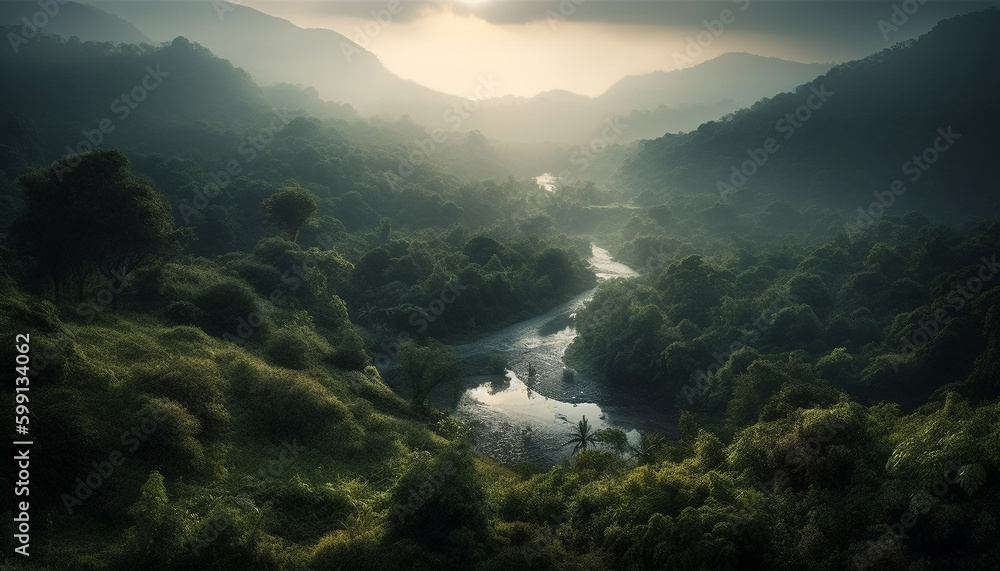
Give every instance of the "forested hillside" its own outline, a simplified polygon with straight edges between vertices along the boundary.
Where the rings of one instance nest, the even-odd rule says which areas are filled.
[[[41,35],[14,53],[0,51],[0,74],[22,80],[0,93],[0,360],[16,366],[10,393],[22,440],[30,432],[30,486],[12,469],[0,474],[4,490],[30,487],[30,496],[5,494],[1,565],[31,570],[200,569],[478,569],[992,569],[1000,553],[1000,288],[1000,217],[992,205],[989,157],[997,152],[993,104],[996,10],[947,20],[921,39],[836,68],[793,93],[782,93],[687,133],[627,146],[607,144],[603,160],[622,158],[619,179],[595,184],[586,172],[557,177],[550,191],[533,180],[566,158],[565,146],[508,147],[471,130],[441,134],[411,121],[366,118],[305,88],[286,84],[262,88],[243,70],[182,36],[158,45],[94,43]],[[508,362],[504,346],[476,359],[459,359],[454,346],[562,306],[567,318],[535,327],[545,339],[573,334],[558,381],[571,394],[593,381],[609,394],[634,395],[671,416],[670,434],[621,425],[594,430],[586,416],[566,419],[565,460],[552,468],[503,462],[482,453],[484,436],[436,397],[476,387],[497,395],[519,375],[532,399],[537,375],[532,362]],[[776,132],[774,122],[812,97],[823,102],[746,183],[719,191],[714,184]],[[935,142],[940,127],[961,134],[925,175],[866,221],[856,214],[901,176],[899,165]],[[596,242],[640,275],[603,280],[592,262]],[[510,423],[511,437],[527,443],[532,431]]]
[[[996,9],[940,22],[931,32],[911,42],[903,42],[862,60],[844,63],[793,91],[764,99],[747,108],[706,123],[687,134],[669,134],[645,143],[635,157],[623,164],[621,174],[631,190],[650,206],[671,191],[724,195],[731,202],[766,204],[774,200],[787,200],[800,207],[808,204],[834,207],[849,212],[868,208],[874,192],[885,193],[896,179],[907,185],[905,195],[896,190],[899,204],[891,206],[893,212],[924,211],[954,221],[996,207],[990,158],[995,150],[995,135],[1000,119],[991,97],[998,87],[997,75],[988,71],[1000,67],[1000,49],[993,40],[1000,25],[1000,13]],[[940,130],[954,134],[940,141]]]

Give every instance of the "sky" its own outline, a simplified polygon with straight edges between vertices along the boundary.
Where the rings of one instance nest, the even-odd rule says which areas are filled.
[[[500,86],[493,96],[512,95],[529,97],[548,90],[564,90],[595,97],[624,76],[689,67],[726,52],[747,52],[808,63],[845,61],[862,57],[926,32],[943,17],[984,8],[997,2],[897,1],[814,0],[810,1],[768,0],[677,1],[667,0],[237,0],[242,4],[291,21],[304,28],[327,28],[343,34],[375,54],[393,73],[440,91],[461,96],[471,96],[480,77],[491,76]]]

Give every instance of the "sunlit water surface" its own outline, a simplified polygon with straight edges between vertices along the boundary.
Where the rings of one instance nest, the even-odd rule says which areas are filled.
[[[633,442],[638,441],[638,430],[656,430],[670,435],[675,432],[673,414],[666,405],[653,402],[643,395],[629,394],[609,390],[587,374],[578,372],[572,381],[563,381],[564,354],[577,334],[571,323],[575,312],[590,300],[596,290],[590,290],[542,315],[514,324],[475,342],[454,346],[459,358],[502,353],[509,367],[504,375],[465,378],[470,388],[462,394],[454,411],[455,417],[475,427],[479,451],[501,462],[510,463],[528,462],[543,467],[558,464],[571,454],[573,447],[564,445],[584,415],[594,429],[616,427],[625,430]],[[639,275],[626,265],[613,261],[607,250],[592,245],[591,264],[599,280]],[[534,375],[527,374],[529,362]]]

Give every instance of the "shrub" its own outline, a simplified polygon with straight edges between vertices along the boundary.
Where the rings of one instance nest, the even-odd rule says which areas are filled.
[[[205,359],[195,359],[182,357],[166,362],[159,362],[144,366],[136,372],[136,383],[140,391],[174,400],[194,415],[207,433],[217,433],[229,423],[229,414],[226,408],[226,398],[229,391],[229,383],[212,361]]]
[[[252,259],[244,259],[230,266],[243,279],[254,288],[257,293],[263,296],[269,296],[274,290],[282,287],[283,285],[281,273],[274,267],[257,261]]]
[[[362,430],[344,404],[319,382],[300,373],[277,369],[264,370],[258,369],[248,381],[248,385],[242,395],[242,404],[247,407],[258,421],[258,430],[276,438],[288,435],[307,435],[315,441],[327,441],[340,452],[356,452],[361,443]]]
[[[141,497],[128,511],[135,525],[128,529],[125,536],[125,561],[120,562],[132,568],[153,569],[165,569],[176,568],[187,553],[187,539],[193,534],[195,518],[174,503],[169,502],[163,477],[159,472],[153,471],[141,488]]]
[[[369,359],[363,339],[352,327],[351,330],[345,332],[340,338],[338,346],[333,353],[327,360],[330,364],[342,369],[354,371],[362,371],[368,365]]]
[[[245,323],[250,326],[252,335],[258,335],[268,329],[269,323],[258,305],[256,296],[245,282],[230,280],[211,286],[196,297],[195,304],[206,314],[200,325],[205,331],[215,335],[221,336],[227,333],[238,336],[241,325]]]
[[[122,438],[128,452],[135,452],[168,474],[177,476],[194,472],[203,472],[208,466],[201,443],[194,437],[201,432],[201,423],[179,403],[171,399],[158,397],[146,398],[144,404],[134,416],[128,428],[131,436]],[[138,437],[141,433],[145,440]]]
[[[491,354],[486,361],[486,371],[490,374],[504,374],[508,366],[508,362],[506,356],[502,354]]]
[[[166,317],[178,325],[194,325],[204,323],[207,317],[206,313],[193,303],[186,301],[175,301],[170,304],[165,313]]]
[[[316,337],[314,333],[302,327],[290,326],[278,330],[267,343],[266,354],[279,366],[292,369],[304,369],[314,362],[313,356],[321,351],[320,342]]]
[[[314,541],[329,529],[337,526],[352,510],[352,500],[345,490],[335,487],[331,484],[321,485],[313,485],[296,474],[289,478],[283,478],[256,494],[261,503],[266,503],[272,508],[283,537],[296,541]]]

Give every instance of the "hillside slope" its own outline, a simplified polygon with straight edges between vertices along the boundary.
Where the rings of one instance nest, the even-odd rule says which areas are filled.
[[[905,42],[859,61],[845,63],[792,92],[784,93],[700,126],[697,131],[682,135],[667,135],[644,144],[637,154],[622,165],[621,175],[636,194],[646,191],[648,200],[660,200],[666,191],[713,193],[765,200],[782,199],[801,205],[820,204],[848,209],[867,208],[874,199],[872,192],[887,192],[895,179],[907,185],[908,191],[898,194],[891,208],[921,210],[952,218],[975,214],[996,201],[989,189],[994,186],[991,161],[998,148],[996,135],[1000,120],[993,96],[999,83],[994,70],[1000,67],[1000,49],[994,40],[1000,29],[1000,11],[992,10],[943,20],[932,31],[912,42]],[[950,129],[956,136],[942,137]]]
[[[130,23],[120,17],[91,6],[75,2],[60,2],[56,4],[58,11],[54,11],[51,16],[36,16],[42,10],[39,3],[26,0],[9,0],[0,3],[0,25],[18,26],[17,33],[29,41],[33,33],[29,28],[25,30],[24,19],[44,22],[41,29],[42,33],[62,36],[66,38],[75,36],[84,41],[109,41],[115,43],[152,43],[153,40]],[[11,40],[12,47],[21,43],[17,40]]]

